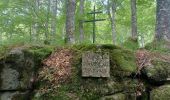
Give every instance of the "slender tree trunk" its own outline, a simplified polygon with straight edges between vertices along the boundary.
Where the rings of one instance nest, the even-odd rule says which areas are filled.
[[[67,0],[66,4],[67,2],[66,7],[66,38],[65,36],[66,40],[65,38],[66,43],[71,44],[75,43],[74,35],[75,29],[75,16],[76,4],[76,0]]]
[[[112,4],[112,16],[111,20],[112,28],[112,33],[113,43],[116,44],[116,30],[115,17],[116,9],[115,4]]]
[[[81,43],[84,39],[84,35],[83,26],[83,21],[84,20],[80,20],[79,24],[80,38]],[[81,19],[82,19],[84,12],[84,0],[80,0],[80,8],[79,12],[80,10],[79,14],[81,17]]]
[[[137,15],[136,4],[136,0],[131,0],[131,26],[132,32],[131,30],[132,34],[132,38],[135,39],[137,38]]]
[[[116,28],[115,23],[115,17],[116,9],[115,2],[114,1],[110,2],[110,0],[108,0],[108,6],[107,11],[108,9],[108,14],[111,24],[112,34],[112,38],[113,44],[116,44],[116,29],[115,26]],[[111,9],[111,10],[110,11],[110,9]]]
[[[51,31],[53,39],[55,38],[56,30],[56,29],[57,23],[56,25],[57,18],[56,20],[57,15],[57,11],[58,7],[57,9],[58,1],[59,0],[53,0],[52,9],[52,14],[53,14],[51,26]]]
[[[49,30],[49,18],[50,10],[51,2],[52,1],[48,0],[47,11],[47,17],[46,15],[47,19],[46,17],[45,27],[46,29],[45,30],[45,34],[46,40],[48,40]]]
[[[37,40],[38,32],[37,34],[38,29],[38,25],[37,21],[38,19],[36,15],[34,19],[33,17],[34,21],[32,27],[32,40],[35,41]],[[38,12],[39,8],[39,0],[35,0],[35,4],[34,8],[36,13]]]
[[[170,0],[157,0],[157,4],[156,19],[156,32],[155,39],[159,41],[161,40],[170,41]]]

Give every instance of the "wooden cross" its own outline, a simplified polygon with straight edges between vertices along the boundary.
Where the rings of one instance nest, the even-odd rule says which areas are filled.
[[[95,33],[96,29],[95,30],[96,22],[99,21],[103,21],[107,19],[96,19],[96,14],[99,14],[103,12],[101,11],[96,11],[95,5],[94,8],[93,12],[87,13],[88,14],[92,14],[93,16],[93,20],[88,20],[82,21],[86,23],[87,22],[92,22],[93,24],[93,43],[95,43],[96,35]]]

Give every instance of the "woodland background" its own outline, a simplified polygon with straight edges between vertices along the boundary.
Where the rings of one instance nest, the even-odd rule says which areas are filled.
[[[103,14],[97,14],[96,19],[107,19],[104,21],[96,22],[96,44],[115,44],[120,45],[130,37],[132,36],[132,24],[133,16],[136,16],[136,22],[137,38],[140,45],[141,46],[152,41],[155,35],[156,17],[156,0],[67,0],[8,0],[1,0],[0,3],[0,46],[15,44],[17,43],[22,44],[40,44],[47,43],[53,45],[64,45],[66,42],[66,26],[66,21],[68,15],[67,10],[72,10],[74,14],[71,18],[75,19],[75,20],[72,26],[74,33],[75,43],[85,43],[89,44],[92,43],[92,23],[84,23],[82,27],[82,20],[91,20],[94,16],[86,14],[93,11],[93,6],[95,5],[97,11],[103,11]],[[136,7],[135,11],[136,15],[131,13],[132,11],[132,6]],[[69,5],[69,1],[71,5]]]

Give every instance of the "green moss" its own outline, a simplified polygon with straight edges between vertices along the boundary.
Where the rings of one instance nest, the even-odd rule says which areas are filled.
[[[170,74],[170,64],[167,62],[165,62],[157,60],[153,60],[152,63],[154,65],[146,67],[143,71],[144,74],[148,76],[147,77],[155,81],[165,81],[168,77]]]
[[[120,71],[132,73],[136,71],[137,67],[135,61],[136,63],[136,59],[134,53],[130,51],[122,49],[116,49],[112,51],[111,51],[110,55],[111,57],[111,61],[113,64],[111,65],[115,65],[116,63],[116,68],[122,70]]]
[[[48,98],[54,98],[52,97],[68,100],[66,99],[71,98],[67,95],[69,94],[73,95],[76,98],[78,98],[82,100],[98,100],[102,97],[108,94],[112,94],[123,91],[126,92],[130,93],[136,91],[134,90],[136,87],[136,82],[137,81],[126,78],[128,76],[134,72],[136,71],[135,57],[133,52],[116,46],[114,45],[93,45],[95,44],[90,45],[86,45],[82,44],[84,45],[75,45],[71,47],[68,48],[73,50],[71,51],[74,51],[74,55],[72,66],[72,74],[67,82],[62,83],[59,88],[55,90],[57,91],[53,91],[55,95],[53,96],[49,95]],[[82,54],[86,51],[91,51],[95,52],[99,51],[104,52],[109,52],[110,56],[111,73],[111,77],[107,78],[85,78],[81,76]],[[56,99],[51,99],[54,100]]]
[[[70,48],[81,51],[85,51],[94,50],[95,51],[99,49],[106,50],[120,49],[121,49],[121,47],[110,44],[99,45],[95,44],[81,44],[77,45],[74,45]]]
[[[138,50],[139,48],[138,40],[136,39],[128,38],[122,45],[124,48],[129,49],[135,51],[133,50]]]
[[[135,57],[133,52],[128,50],[124,50],[123,48],[118,47],[114,45],[91,45],[81,46],[83,45],[77,46],[78,45],[74,46],[74,50],[76,51],[74,58],[74,61],[71,79],[70,86],[67,85],[69,89],[69,91],[75,91],[78,96],[82,98],[85,98],[85,100],[96,100],[103,96],[107,94],[114,93],[120,91],[126,91],[131,92],[129,91],[134,91],[135,86],[136,88],[135,81],[134,84],[132,79],[131,82],[128,81],[129,79],[126,80],[125,76],[129,75],[134,72],[136,71]],[[82,78],[81,75],[81,56],[84,51],[98,51],[100,50],[102,52],[109,52],[110,56],[111,64],[111,77],[109,78]],[[120,78],[120,77],[124,77],[125,78]]]
[[[158,88],[151,91],[151,98],[149,99],[154,100],[169,100],[170,98],[170,86],[168,85],[164,85],[166,86],[162,86]]]
[[[167,46],[170,46],[170,43],[166,41],[154,41],[150,43],[149,43],[145,46],[145,50],[146,49],[150,51],[159,52],[168,54],[166,53],[170,53],[170,47]]]
[[[81,44],[77,45],[73,45],[72,47],[69,48],[80,51],[82,52],[83,51],[93,50],[96,50],[97,48],[95,44]]]
[[[99,50],[105,52],[110,52],[110,59],[113,66],[115,65],[118,67],[115,67],[125,72],[129,72],[130,73],[135,72],[137,67],[136,64],[136,60],[134,52],[133,52],[129,50],[124,49],[120,47],[113,45],[76,45],[72,47],[79,53],[76,53],[80,56],[76,56],[80,59],[81,59],[81,56],[84,51],[97,51]]]
[[[61,86],[63,87],[59,87],[57,90],[57,92],[54,92],[52,91],[47,94],[44,95],[43,99],[46,99],[44,98],[49,99],[50,97],[50,100],[70,100],[70,96],[72,96],[68,94],[72,94],[68,92],[67,86]],[[72,98],[73,100],[73,97]]]
[[[126,100],[126,95],[122,93],[117,93],[119,94],[109,95],[111,96],[106,96],[100,99],[101,100]]]
[[[50,54],[51,54],[54,49],[54,47],[46,46],[41,47],[37,46],[34,46],[29,48],[25,50],[24,51],[24,55],[28,57],[32,57],[30,58],[34,57],[33,58],[37,64],[38,63],[39,63],[46,57]]]

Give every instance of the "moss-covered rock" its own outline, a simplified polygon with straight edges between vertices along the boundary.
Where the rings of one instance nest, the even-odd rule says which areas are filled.
[[[157,82],[166,81],[167,79],[170,75],[170,63],[159,60],[153,60],[151,65],[145,67],[143,71],[143,74],[147,76],[150,80],[150,81],[155,82]]]
[[[116,94],[108,96],[103,97],[99,100],[126,100],[126,95],[122,93],[117,93],[119,94]]]
[[[44,47],[16,47],[18,48],[13,48],[1,61],[1,71],[0,75],[1,75],[0,79],[1,81],[0,90],[21,90],[33,88],[31,87],[32,82],[30,82],[34,79],[36,71],[40,64],[43,59],[44,58],[52,52],[52,49],[51,49]]]
[[[166,85],[162,86],[151,91],[150,98],[150,100],[169,100],[170,98],[170,85]]]
[[[122,72],[121,75],[125,73],[126,74],[130,74],[136,71],[137,67],[135,61],[136,63],[136,59],[134,53],[130,51],[121,49],[113,49],[115,50],[111,50],[110,53],[111,63],[113,66],[116,65],[115,67],[116,69],[121,71]]]
[[[74,51],[75,50],[78,55],[77,55],[73,58],[79,58],[77,59],[81,60],[82,53],[86,51],[96,51],[109,52],[110,57],[111,67],[115,69],[121,73],[121,75],[125,73],[126,74],[128,75],[134,72],[136,72],[137,68],[136,63],[135,53],[134,52],[117,46],[113,45],[109,45],[111,44],[107,45],[82,45],[84,46],[80,45],[77,45],[73,46]],[[78,62],[74,62],[77,63],[81,63],[80,61],[76,61]],[[115,71],[114,72],[115,74]]]
[[[34,62],[38,64],[39,63],[46,57],[50,55],[52,52],[53,50],[54,52],[54,47],[48,46],[42,46],[44,47],[40,46],[33,46],[28,48],[23,50],[24,54],[26,57],[30,57],[34,59]]]
[[[136,100],[136,96],[134,92],[134,95],[133,93],[131,94],[121,93],[117,93],[117,94],[106,96],[103,97],[98,100]]]
[[[43,94],[36,92],[40,94],[38,98],[37,95],[35,95],[34,99],[37,100],[40,98],[49,98],[52,100],[72,100],[77,98],[81,100],[98,100],[102,97],[109,95],[115,94],[120,92],[121,93],[127,93],[128,95],[125,95],[126,99],[130,95],[135,93],[137,81],[133,79],[129,78],[132,73],[135,73],[137,68],[136,63],[135,56],[134,52],[112,45],[75,45],[71,47],[68,48],[74,51],[73,55],[71,76],[70,75],[67,81],[68,82],[63,82],[59,84],[54,84],[57,86],[50,86],[51,83],[48,83],[47,80],[42,81],[41,79],[39,90],[40,89],[45,88],[49,90],[48,93]],[[106,78],[82,77],[81,71],[82,61],[82,54],[87,51],[91,51],[96,52],[100,51],[101,52],[109,52],[110,60],[110,77]],[[124,98],[124,95],[125,94],[121,95],[120,96]],[[132,100],[133,99],[128,99],[130,100]],[[56,87],[58,88],[53,88]]]
[[[15,91],[17,92],[13,91],[14,92],[10,91],[8,92],[6,92],[2,93],[1,91],[0,96],[0,100],[30,100],[29,94],[30,95],[28,91],[24,92]]]

